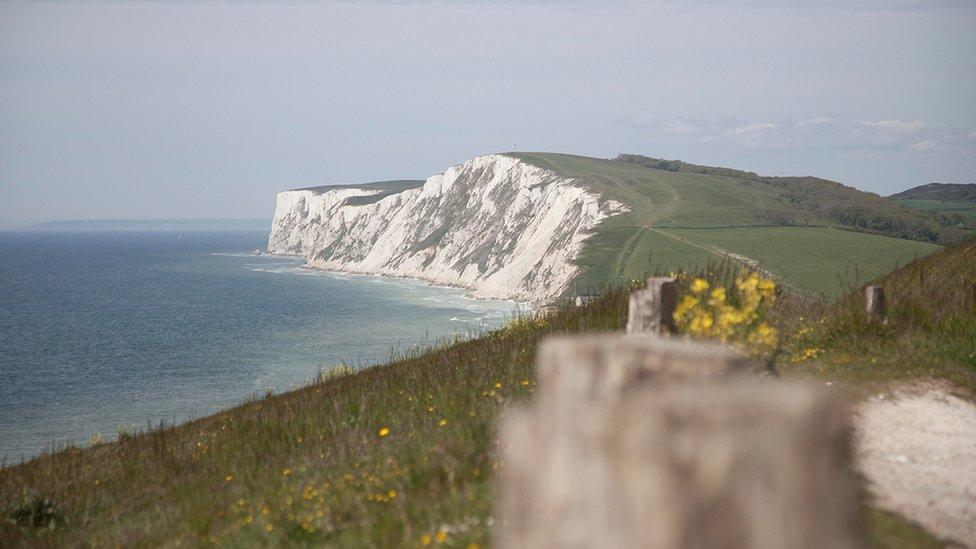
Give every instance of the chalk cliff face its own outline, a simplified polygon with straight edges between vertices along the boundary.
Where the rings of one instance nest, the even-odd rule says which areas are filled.
[[[505,155],[489,155],[474,159],[427,179],[424,185],[392,193],[375,188],[320,188],[279,192],[268,245],[268,252],[303,256],[309,267],[345,272],[406,277],[466,288],[476,297],[504,299],[542,303],[554,299],[567,289],[579,269],[573,264],[591,230],[604,218],[627,210],[621,203],[603,199],[574,181]]]

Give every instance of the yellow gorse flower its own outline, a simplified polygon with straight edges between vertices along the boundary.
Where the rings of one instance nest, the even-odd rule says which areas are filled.
[[[739,275],[729,287],[711,285],[706,279],[694,278],[689,287],[689,292],[682,296],[675,310],[674,317],[679,330],[698,338],[716,339],[743,347],[751,355],[762,355],[772,350],[778,343],[778,332],[764,320],[767,309],[775,302],[775,282],[755,272],[747,272]]]
[[[724,287],[717,287],[712,290],[710,294],[709,303],[714,306],[717,306],[725,303],[726,299],[726,291]]]

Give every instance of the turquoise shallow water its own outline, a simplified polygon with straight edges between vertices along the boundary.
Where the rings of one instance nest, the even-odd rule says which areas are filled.
[[[265,232],[204,232],[114,233],[82,233],[0,233],[0,458],[14,463],[64,443],[85,444],[95,432],[112,439],[120,426],[142,429],[150,422],[179,422],[240,403],[251,394],[294,387],[323,369],[342,363],[361,366],[383,361],[392,351],[453,334],[465,335],[501,324],[515,311],[515,303],[467,299],[460,290],[434,287],[406,280],[321,273],[300,269],[300,260],[247,254],[266,245]]]

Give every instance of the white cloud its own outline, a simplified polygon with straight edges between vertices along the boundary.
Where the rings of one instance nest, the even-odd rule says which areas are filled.
[[[919,120],[850,120],[845,118],[820,116],[800,119],[746,120],[730,117],[708,118],[684,118],[653,115],[639,115],[622,118],[619,122],[642,129],[654,135],[695,140],[712,143],[723,143],[755,149],[772,150],[836,150],[845,153],[856,151],[910,151],[922,153],[937,152],[953,152],[969,154],[976,139],[976,131],[959,129],[950,125],[941,125]]]

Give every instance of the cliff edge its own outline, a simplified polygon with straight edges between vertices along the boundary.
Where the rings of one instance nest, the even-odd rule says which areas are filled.
[[[552,301],[566,290],[580,269],[573,263],[593,229],[606,217],[628,210],[623,204],[603,198],[574,180],[507,155],[497,154],[478,157],[430,178],[417,187],[408,184],[323,187],[279,192],[268,244],[269,253],[302,256],[309,267],[333,271],[415,278],[433,283],[466,288],[475,297],[542,303]]]

